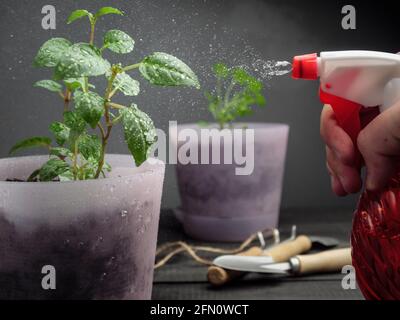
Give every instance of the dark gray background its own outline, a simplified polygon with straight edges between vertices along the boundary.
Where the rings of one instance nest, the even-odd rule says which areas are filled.
[[[102,1],[84,0],[78,1],[54,0],[0,0],[0,137],[0,157],[6,157],[9,149],[17,140],[34,135],[47,135],[48,124],[61,117],[62,107],[58,96],[31,86],[35,81],[51,77],[49,71],[31,67],[32,60],[41,44],[49,38],[56,36],[65,37],[76,42],[87,41],[88,22],[84,19],[68,26],[65,21],[72,10],[84,8],[94,11],[104,5],[112,5],[126,12],[126,17],[108,16],[98,23],[97,40],[110,28],[122,29],[133,36],[137,43],[133,54],[118,56],[123,64],[138,62],[143,56],[154,51],[162,51],[172,53],[187,62],[199,76],[203,88],[200,90],[152,87],[138,77],[142,85],[141,95],[133,99],[140,107],[151,115],[157,127],[166,130],[169,120],[176,120],[181,123],[209,119],[202,91],[213,87],[213,79],[209,74],[210,66],[217,61],[223,61],[231,65],[244,64],[250,65],[260,58],[264,59],[291,60],[294,55],[330,50],[359,49],[379,50],[393,52],[399,51],[398,17],[393,2],[381,1],[373,3],[352,1],[357,10],[357,30],[345,31],[341,29],[341,7],[348,2],[339,1],[183,0]],[[354,206],[355,197],[337,198],[330,191],[328,176],[325,169],[324,148],[319,136],[319,115],[321,106],[317,96],[318,82],[294,81],[288,75],[265,81],[266,87],[267,108],[258,111],[246,120],[289,123],[291,129],[282,203],[284,207],[335,206]],[[163,202],[163,207],[175,207],[179,202],[173,167],[168,166],[167,170]],[[46,4],[53,4],[57,10],[57,30],[46,31],[41,28],[41,7]],[[121,132],[116,130],[108,151],[127,153]],[[119,97],[121,103],[128,103],[130,99]]]

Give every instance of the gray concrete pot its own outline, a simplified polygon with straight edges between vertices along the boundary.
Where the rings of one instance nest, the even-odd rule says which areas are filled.
[[[191,164],[182,163],[179,159],[176,168],[178,184],[181,198],[181,207],[178,212],[183,224],[186,233],[196,239],[211,241],[242,241],[254,232],[268,228],[275,228],[278,223],[285,161],[289,129],[288,125],[280,124],[259,123],[243,124],[235,124],[235,128],[242,128],[246,127],[254,132],[254,171],[249,175],[236,175],[234,169],[238,167],[233,160],[233,164]],[[195,124],[188,124],[170,128],[170,137],[173,145],[178,151],[189,142],[189,138],[185,141],[178,141],[178,135],[184,130],[189,128],[197,132],[201,130],[210,130],[214,127],[202,128]],[[234,139],[229,143],[229,147],[239,147],[245,143],[238,139]],[[194,141],[197,146],[200,159],[203,152],[200,142]],[[226,145],[221,144],[220,154],[224,154]],[[209,148],[210,159],[212,153]]]
[[[6,182],[7,177],[25,179],[33,170],[38,168],[49,157],[41,156],[0,159],[0,299],[150,299],[151,295],[160,206],[164,174],[164,163],[160,162],[145,163],[138,168],[134,167],[132,156],[127,155],[108,155],[106,159],[112,166],[113,170],[109,177],[103,179],[72,182]],[[48,265],[55,267],[56,290],[42,288],[42,279],[50,273],[42,274],[42,267]]]

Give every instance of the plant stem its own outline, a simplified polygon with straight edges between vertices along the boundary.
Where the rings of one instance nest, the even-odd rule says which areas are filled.
[[[125,106],[120,104],[109,102],[108,105],[109,106],[116,109],[123,109],[127,107]]]
[[[77,180],[77,173],[78,168],[77,167],[78,151],[78,144],[76,140],[74,143],[74,147],[73,164],[73,170],[74,180]]]
[[[108,85],[105,93],[104,100],[105,120],[106,126],[106,130],[99,124],[99,128],[101,132],[102,136],[102,145],[100,157],[97,170],[94,178],[97,179],[100,175],[102,171],[103,165],[104,167],[106,149],[108,141],[109,136],[110,136],[113,124],[110,118],[109,107],[110,101],[109,101],[113,83],[118,73],[114,70],[112,70],[112,74],[108,82]]]
[[[236,84],[234,80],[232,78],[232,80],[227,89],[225,93],[224,100],[224,107],[228,104],[231,93],[235,85]]]
[[[90,45],[93,45],[94,43],[95,26],[95,24],[96,23],[92,22],[89,24],[91,25],[90,38]]]
[[[84,77],[84,91],[86,94],[89,90],[89,82],[88,77]]]
[[[103,138],[104,138],[106,134],[105,135],[105,131],[102,125],[100,124],[102,123],[98,123],[98,127],[100,131],[102,139]]]
[[[118,87],[115,87],[111,92],[109,96],[110,99],[113,97],[118,90]]]
[[[122,71],[124,72],[135,69],[140,67],[141,63],[140,61],[140,63],[136,63],[136,64],[129,65],[123,68]]]
[[[71,91],[67,88],[64,95],[64,112],[68,111],[69,107],[69,103],[71,100]]]
[[[120,116],[115,117],[112,121],[113,124],[115,124],[119,122],[122,117],[122,114],[118,115]]]

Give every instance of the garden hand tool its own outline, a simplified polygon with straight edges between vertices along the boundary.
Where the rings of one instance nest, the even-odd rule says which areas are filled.
[[[259,247],[253,247],[243,252],[236,255],[226,255],[218,257],[213,261],[214,266],[209,267],[207,276],[210,283],[216,286],[220,286],[225,284],[244,275],[245,273],[239,271],[253,271],[251,270],[236,270],[224,269],[225,264],[230,265],[231,261],[240,260],[243,258],[261,258],[264,264],[274,263],[288,261],[291,257],[301,253],[307,252],[314,244],[328,248],[338,245],[338,241],[335,239],[326,237],[308,236],[302,235],[295,237],[295,228],[293,228],[291,237],[285,241],[274,245],[266,249]]]
[[[235,260],[224,260],[216,261],[216,264],[227,269],[245,272],[252,272],[274,274],[301,275],[313,273],[319,273],[338,272],[346,265],[351,265],[351,248],[342,248],[340,249],[327,250],[319,253],[293,256],[287,262],[271,263],[262,256],[254,257],[248,257],[242,256]]]

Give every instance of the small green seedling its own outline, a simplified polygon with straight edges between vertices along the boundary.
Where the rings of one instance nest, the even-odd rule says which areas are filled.
[[[209,104],[208,108],[221,129],[225,128],[226,124],[230,125],[236,118],[251,114],[252,112],[251,105],[265,106],[265,99],[262,93],[263,87],[263,83],[252,76],[241,67],[228,68],[225,64],[218,63],[213,66],[213,70],[217,80],[215,92],[206,92],[206,96],[209,100]]]
[[[105,161],[106,149],[113,126],[120,123],[123,125],[125,140],[137,166],[141,165],[147,158],[151,147],[156,140],[156,132],[152,119],[133,103],[129,106],[122,105],[113,101],[114,96],[119,92],[127,96],[138,96],[140,89],[139,82],[129,75],[128,71],[138,69],[141,75],[152,84],[162,86],[185,86],[199,88],[198,78],[187,65],[175,57],[165,53],[156,52],[144,58],[140,62],[125,66],[119,63],[112,64],[101,55],[105,49],[118,54],[129,54],[134,48],[134,40],[125,32],[118,30],[110,30],[104,35],[101,47],[95,47],[95,26],[100,17],[109,14],[124,15],[120,10],[110,7],[103,7],[94,15],[86,10],[75,10],[68,19],[68,24],[86,16],[90,21],[90,39],[88,43],[73,43],[63,38],[52,38],[42,45],[34,60],[34,66],[51,68],[54,73],[53,80],[43,80],[36,82],[34,86],[44,88],[59,95],[63,101],[63,120],[52,123],[49,128],[55,139],[57,146],[52,146],[52,140],[47,137],[35,137],[24,140],[14,145],[10,150],[11,154],[22,149],[33,147],[44,147],[49,150],[50,158],[42,167],[32,173],[28,181],[76,180],[97,179],[111,168]],[[102,95],[94,91],[95,87],[90,82],[90,78],[104,75],[106,82],[106,89]],[[88,131],[92,129],[98,129],[98,135]]]

